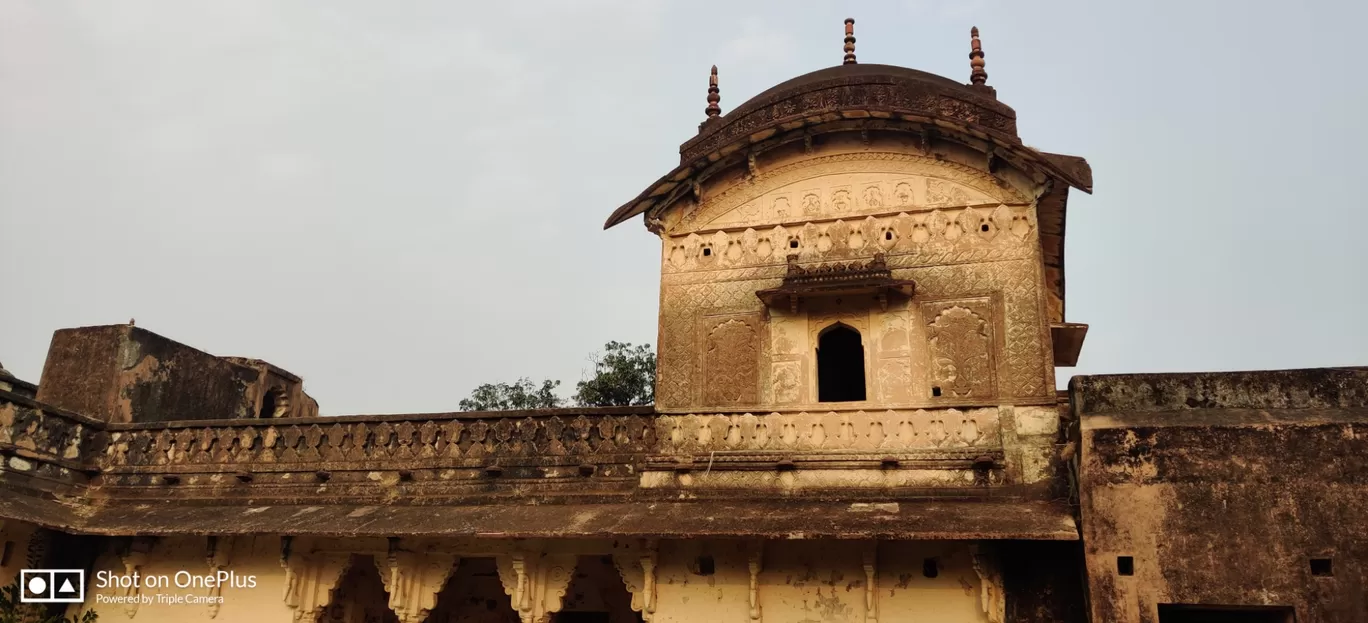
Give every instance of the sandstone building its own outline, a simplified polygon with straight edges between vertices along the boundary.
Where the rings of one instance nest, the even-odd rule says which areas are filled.
[[[1093,190],[1085,160],[1028,148],[1017,134],[1016,115],[987,84],[977,30],[971,38],[969,84],[901,67],[856,62],[853,23],[847,20],[844,63],[783,82],[722,115],[715,68],[701,126],[680,148],[681,163],[609,216],[608,227],[639,218],[662,241],[657,385],[655,407],[323,417],[298,376],[260,360],[210,355],[129,324],[58,330],[37,386],[0,374],[0,582],[31,566],[87,570],[86,604],[105,621],[400,622],[1049,622],[1368,621],[1368,369],[1074,377],[1067,392],[1056,391],[1057,368],[1075,365],[1088,327],[1065,317],[1064,235],[1069,192]],[[222,571],[254,581],[189,587],[99,586],[100,572],[147,578]],[[145,594],[188,595],[188,603],[147,602]]]

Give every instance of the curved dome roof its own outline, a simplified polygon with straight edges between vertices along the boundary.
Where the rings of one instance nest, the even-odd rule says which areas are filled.
[[[962,84],[951,79],[915,69],[889,65],[851,63],[824,68],[784,81],[753,97],[725,115],[710,117],[700,126],[698,134],[680,145],[681,164],[612,213],[605,224],[606,229],[659,205],[669,204],[700,172],[736,158],[737,151],[765,142],[779,133],[818,131],[836,121],[865,119],[890,120],[887,129],[935,126],[936,131],[957,132],[984,142],[1000,155],[1009,156],[1025,166],[1038,168],[1074,187],[1091,193],[1091,171],[1081,158],[1039,152],[1023,144],[1017,134],[1015,110],[997,100],[995,90],[985,85]]]
[[[884,117],[907,116],[944,120],[975,127],[1001,141],[1018,144],[1015,111],[995,99],[994,91],[990,87],[966,85],[941,76],[909,68],[877,64],[845,64],[814,71],[783,82],[753,97],[730,112],[705,123],[700,134],[681,145],[682,162],[705,155],[742,136],[810,117],[857,110],[866,116]]]

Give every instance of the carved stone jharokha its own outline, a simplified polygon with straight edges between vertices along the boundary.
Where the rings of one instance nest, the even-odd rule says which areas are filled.
[[[523,623],[547,623],[553,613],[560,611],[575,568],[576,556],[563,554],[548,554],[541,550],[531,549],[497,557],[498,574],[505,591]]]
[[[887,311],[890,297],[896,293],[909,298],[914,294],[915,282],[907,279],[894,279],[883,254],[877,252],[872,259],[866,262],[857,262],[825,264],[807,268],[797,263],[798,255],[789,255],[787,270],[783,283],[779,288],[757,291],[757,296],[768,306],[788,307],[790,314],[797,314],[801,299],[808,298],[870,295],[878,301],[881,310]]]

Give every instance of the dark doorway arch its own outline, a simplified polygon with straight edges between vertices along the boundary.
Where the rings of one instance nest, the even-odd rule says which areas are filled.
[[[825,329],[819,336],[817,350],[818,400],[824,402],[862,401],[866,399],[864,360],[864,351],[860,334],[854,328],[838,323]]]

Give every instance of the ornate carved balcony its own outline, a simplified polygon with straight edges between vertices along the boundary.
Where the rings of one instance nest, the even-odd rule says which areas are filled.
[[[780,287],[758,291],[757,295],[767,307],[787,307],[791,313],[796,313],[803,298],[872,295],[886,311],[890,296],[898,293],[909,298],[914,294],[915,284],[912,280],[894,279],[882,252],[867,262],[834,263],[805,267],[798,264],[796,254],[787,257],[787,272]]]

